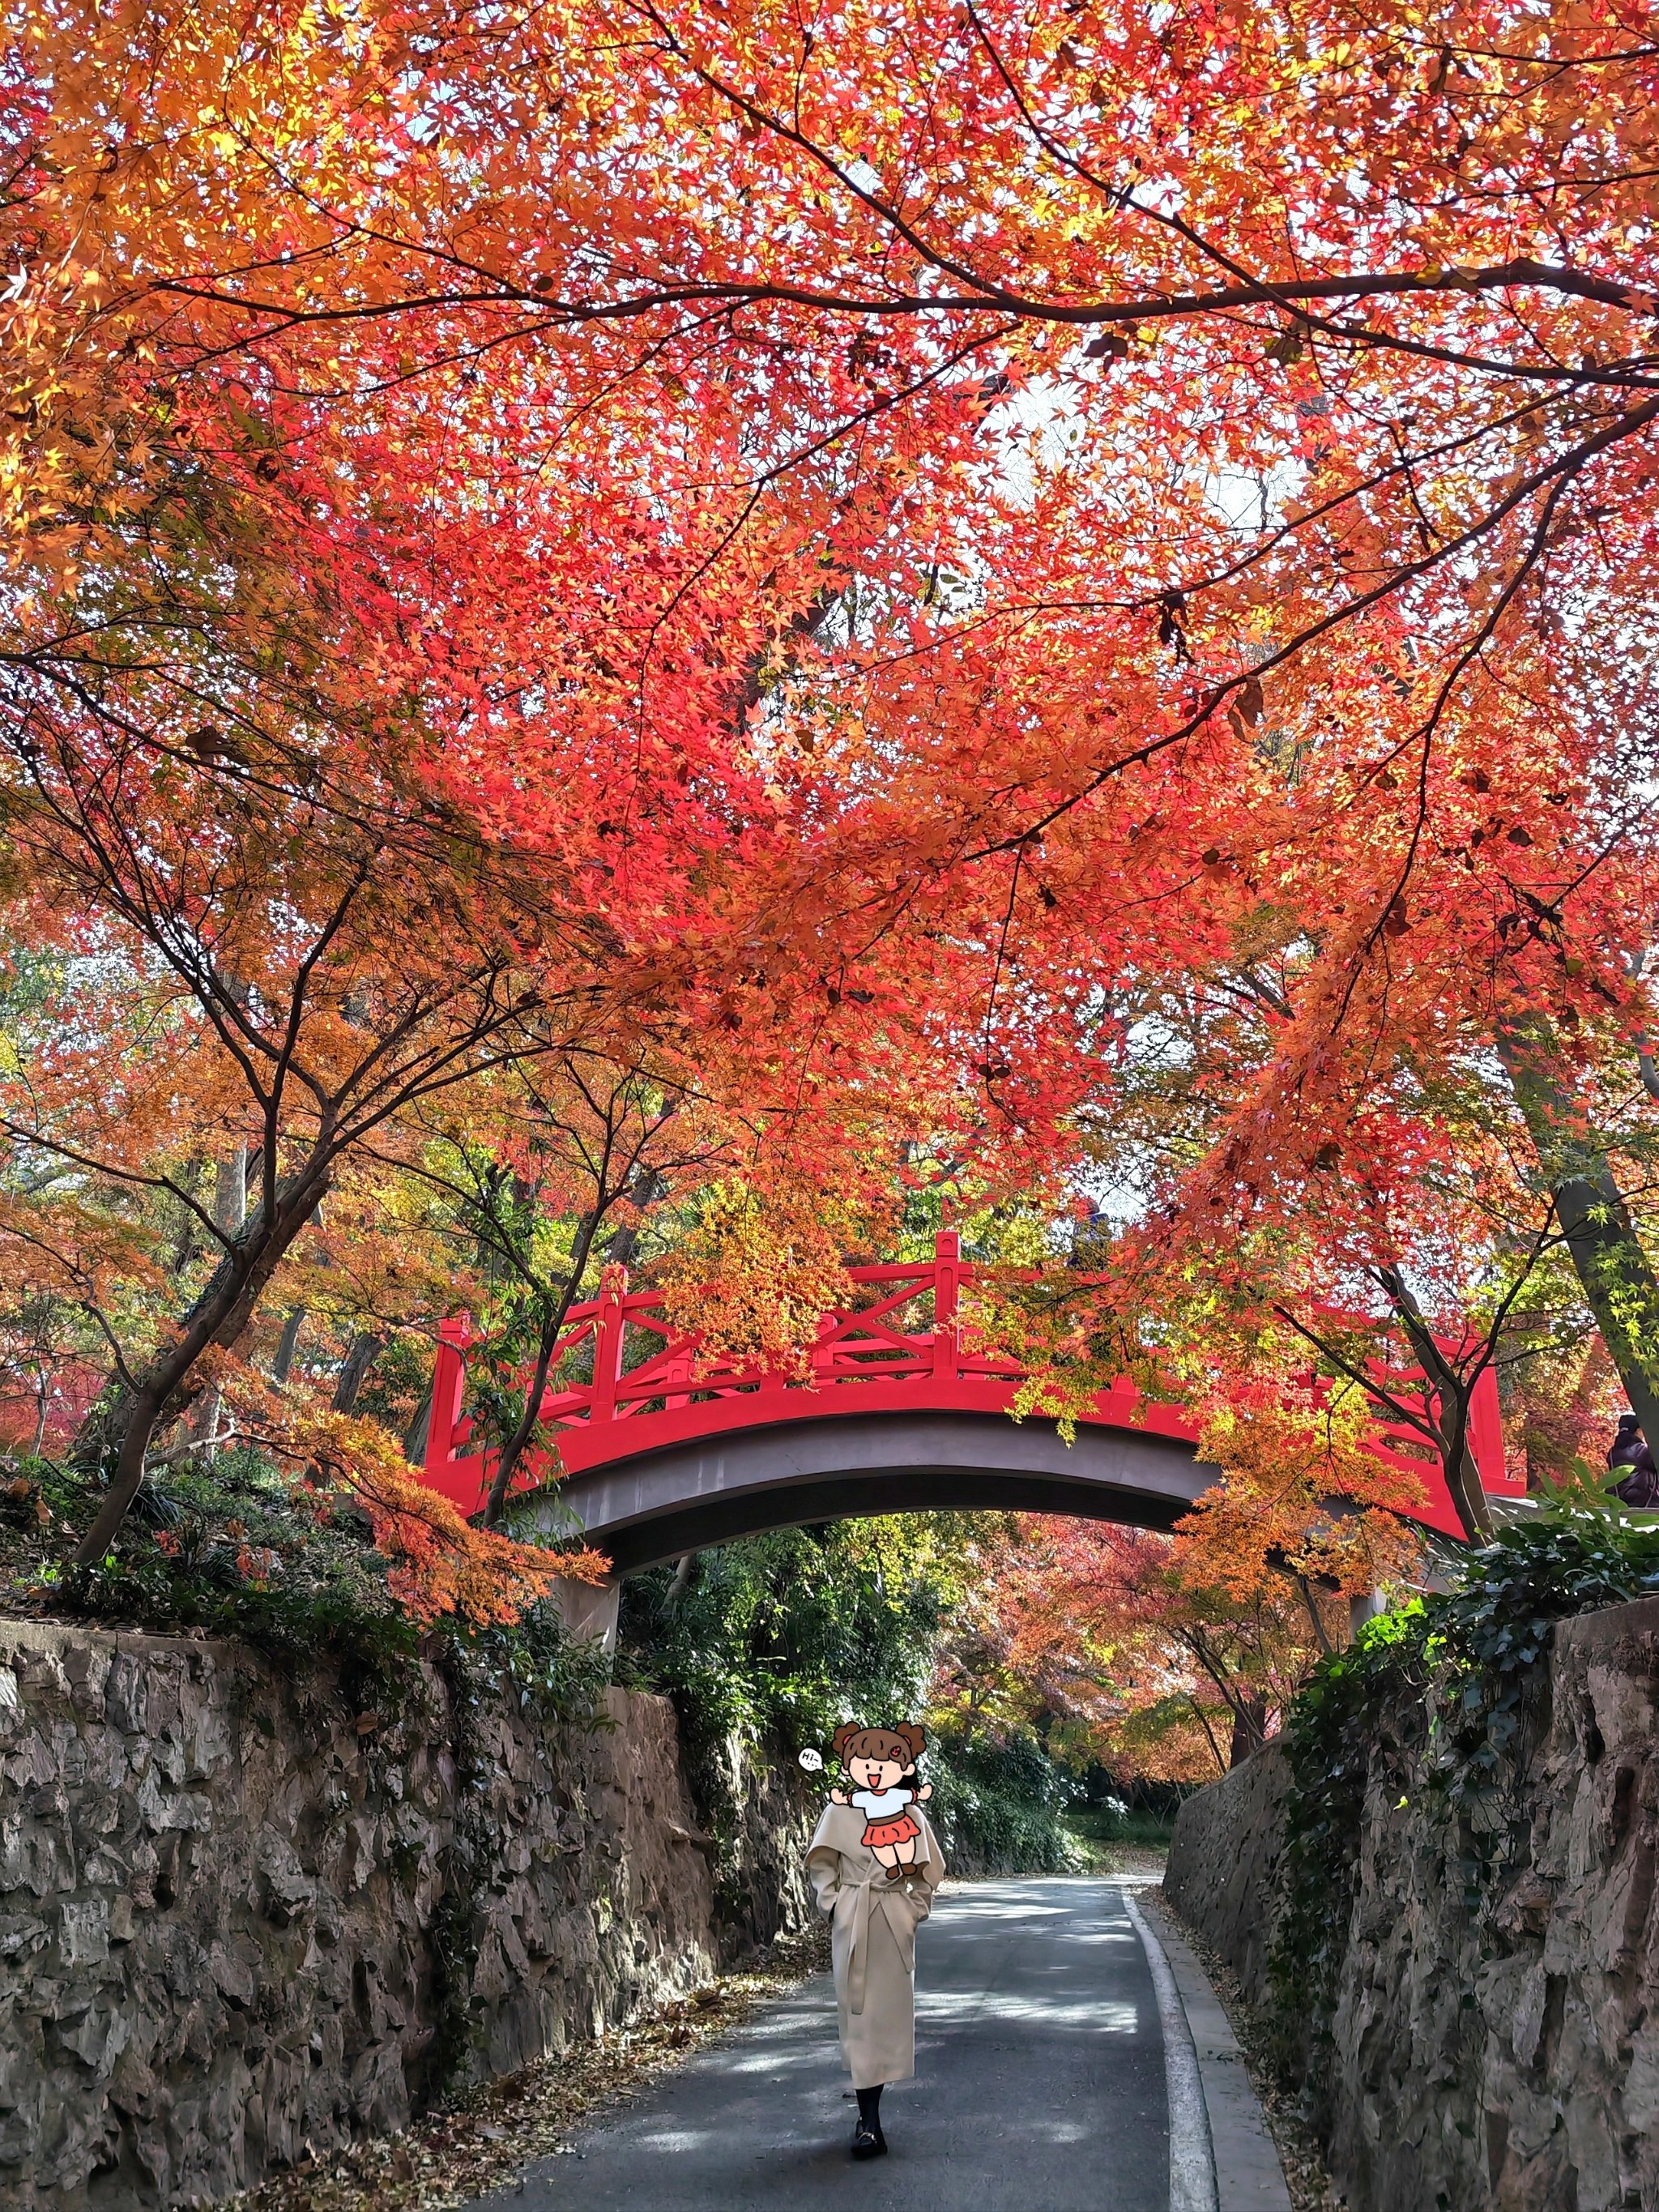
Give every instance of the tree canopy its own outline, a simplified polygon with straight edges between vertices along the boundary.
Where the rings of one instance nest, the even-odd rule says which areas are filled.
[[[1042,1279],[1004,1303],[1066,1392],[1106,1358],[1147,1358],[1221,1419],[1301,1358],[1363,1391],[1371,1355],[1441,1365],[1425,1441],[1479,1534],[1465,1414],[1485,1364],[1570,1458],[1619,1384],[1659,1436],[1659,1291],[1650,1263],[1654,451],[1653,25],[1643,7],[1093,5],[1093,0],[870,1],[819,17],[764,0],[474,8],[53,5],[21,9],[4,48],[0,798],[8,955],[0,1075],[7,1359],[24,1427],[104,1486],[79,1547],[100,1558],[157,1461],[246,1435],[332,1483],[419,1427],[415,1345],[463,1304],[489,1319],[509,1473],[562,1311],[623,1254],[716,1299],[721,1328],[778,1346],[850,1251],[872,1250],[927,1190],[992,1209],[1003,1249]],[[1097,1223],[1085,1267],[1062,1225],[1079,1204]]]

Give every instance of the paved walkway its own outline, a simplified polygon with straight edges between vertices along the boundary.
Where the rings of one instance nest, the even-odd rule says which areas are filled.
[[[830,2205],[867,2212],[1169,2212],[1168,2099],[1158,2006],[1143,1950],[1115,1884],[1062,1879],[975,1884],[943,1897],[918,1937],[918,2078],[887,2089],[882,2106],[890,2155],[859,2166],[847,2156],[854,2112],[836,2047],[833,1993],[820,1977],[572,2140],[578,2154],[541,2160],[520,2187],[482,2201],[507,2212],[608,2212],[628,2206],[659,2212],[812,2212]]]

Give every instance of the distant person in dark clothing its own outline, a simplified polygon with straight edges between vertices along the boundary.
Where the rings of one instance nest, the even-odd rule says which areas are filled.
[[[1610,1471],[1628,1468],[1630,1473],[1614,1486],[1614,1494],[1628,1505],[1638,1510],[1649,1510],[1659,1504],[1659,1475],[1651,1449],[1646,1441],[1638,1416],[1632,1411],[1620,1415],[1615,1438],[1607,1457]]]

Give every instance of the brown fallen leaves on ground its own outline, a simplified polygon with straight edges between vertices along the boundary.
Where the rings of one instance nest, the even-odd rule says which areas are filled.
[[[1164,1849],[1127,1844],[1098,1846],[1098,1856],[1090,1872],[1105,1878],[1124,1881],[1136,1886],[1162,1883],[1168,1855]]]
[[[663,2006],[630,2025],[466,2093],[431,2112],[401,2134],[369,2140],[310,2160],[232,2199],[223,2212],[447,2212],[504,2185],[537,2159],[562,2153],[572,2128],[605,2104],[626,2100],[714,2038],[741,2024],[753,2008],[829,1966],[829,1929],[825,1922],[775,1941],[758,1961]]]
[[[1261,2014],[1245,1996],[1236,1976],[1188,1923],[1175,1911],[1161,1891],[1155,1899],[1156,1909],[1167,1915],[1205,1971],[1240,2045],[1252,2088],[1260,2102],[1284,2172],[1293,2212],[1346,2212],[1345,2202],[1330,2180],[1318,2142],[1297,2111],[1294,2097],[1281,2087],[1267,2057],[1267,2030]]]

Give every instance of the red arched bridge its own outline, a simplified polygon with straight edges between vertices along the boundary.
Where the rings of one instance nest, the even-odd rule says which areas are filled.
[[[540,1415],[557,1449],[558,1471],[547,1454],[526,1455],[526,1486],[545,1486],[556,1472],[562,1523],[582,1529],[623,1574],[708,1545],[781,1526],[903,1510],[1012,1507],[1168,1528],[1188,1510],[1217,1473],[1196,1458],[1197,1430],[1182,1409],[1148,1400],[1126,1379],[1097,1395],[1068,1446],[1050,1419],[1008,1417],[1024,1371],[1015,1361],[965,1342],[957,1321],[960,1285],[973,1277],[954,1233],[943,1232],[931,1261],[852,1268],[860,1302],[823,1316],[804,1373],[711,1364],[694,1334],[674,1328],[653,1291],[630,1292],[618,1273],[598,1300],[573,1308],[556,1351]],[[446,1323],[437,1358],[424,1479],[467,1513],[481,1505],[490,1476],[490,1455],[470,1448],[472,1425],[464,1413],[466,1326]],[[1378,1423],[1372,1446],[1380,1458],[1415,1473],[1429,1494],[1421,1519],[1450,1535],[1460,1528],[1442,1480],[1409,1429]],[[1471,1407],[1472,1448],[1488,1493],[1511,1496],[1491,1369],[1483,1372]],[[568,1369],[589,1370],[591,1380],[561,1379]]]

